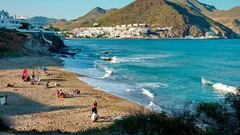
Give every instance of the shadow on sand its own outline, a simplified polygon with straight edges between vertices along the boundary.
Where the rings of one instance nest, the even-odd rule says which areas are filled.
[[[10,116],[21,115],[32,114],[42,112],[48,112],[60,110],[72,109],[77,108],[82,108],[80,107],[86,108],[83,106],[50,106],[46,105],[33,101],[32,100],[15,93],[11,92],[0,92],[0,95],[7,95],[8,98],[6,99],[8,100],[6,105],[0,106],[0,116]]]

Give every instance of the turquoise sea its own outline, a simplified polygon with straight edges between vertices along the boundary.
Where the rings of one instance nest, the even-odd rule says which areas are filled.
[[[240,40],[113,40],[91,39],[82,39],[78,40],[65,40],[69,52],[78,53],[74,56],[61,57],[64,61],[65,69],[78,73],[84,76],[80,79],[97,88],[144,105],[158,111],[165,110],[182,108],[188,104],[193,104],[205,101],[222,101],[227,92],[223,90],[217,90],[210,86],[204,86],[201,82],[201,77],[215,82],[224,87],[232,86],[236,87],[240,86]],[[106,58],[112,58],[112,61],[105,61]],[[110,52],[110,54],[105,53]]]

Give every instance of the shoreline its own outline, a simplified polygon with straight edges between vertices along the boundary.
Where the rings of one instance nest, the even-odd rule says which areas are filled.
[[[72,133],[84,131],[94,128],[99,128],[111,125],[115,119],[135,114],[141,112],[149,112],[149,109],[145,108],[145,107],[127,99],[96,89],[88,84],[77,78],[81,77],[81,75],[71,72],[65,70],[58,59],[50,57],[22,57],[18,58],[8,58],[0,59],[0,64],[5,63],[3,67],[0,68],[0,77],[1,81],[0,90],[0,94],[8,94],[8,104],[0,107],[0,116],[2,116],[10,128],[17,132],[26,131],[31,131],[35,130],[41,132],[55,131],[59,130],[63,132],[70,132]],[[42,85],[32,85],[22,82],[20,77],[22,70],[27,61],[27,67],[44,66],[49,66],[49,68],[52,72],[53,76],[49,78],[44,76],[42,79],[66,79],[66,81],[61,82],[63,86],[58,89],[63,89],[64,93],[69,93],[71,89],[78,88],[81,92],[80,97],[60,99],[56,97],[56,88],[45,89],[45,82],[40,82]],[[91,103],[95,100],[97,100],[99,107],[99,117],[109,117],[109,120],[100,120],[93,124],[90,118],[91,114]],[[16,87],[12,88],[6,88],[5,85],[11,82],[16,82]],[[17,61],[15,65],[11,62],[5,62],[9,59],[16,59],[13,61]],[[53,85],[54,81],[51,81],[50,84]],[[35,73],[39,75],[39,70]],[[7,69],[9,65],[11,69]]]
[[[87,40],[92,40],[90,39],[95,40],[97,39],[102,40],[237,40],[240,38],[231,38],[233,39],[229,38],[228,39],[222,38],[193,38],[195,39],[187,38],[69,38],[65,37],[64,40],[82,40],[80,39]]]

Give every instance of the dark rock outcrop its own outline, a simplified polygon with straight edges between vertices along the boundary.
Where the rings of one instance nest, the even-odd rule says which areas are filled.
[[[0,57],[11,56],[33,55],[51,55],[52,53],[56,53],[60,51],[64,46],[64,41],[57,36],[53,35],[44,35],[46,39],[47,39],[52,42],[52,44],[48,43],[40,36],[33,34],[28,34],[20,33],[16,31],[3,29],[0,29]]]

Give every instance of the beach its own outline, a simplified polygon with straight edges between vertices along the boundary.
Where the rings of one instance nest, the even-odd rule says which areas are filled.
[[[112,124],[116,120],[135,113],[143,112],[149,112],[146,108],[133,102],[115,96],[96,89],[93,87],[79,80],[80,75],[66,71],[63,69],[61,60],[50,57],[22,57],[18,58],[8,58],[0,59],[0,95],[8,95],[8,101],[6,105],[0,106],[0,115],[10,128],[16,131],[37,131],[42,132],[57,131],[75,133],[89,130],[89,129],[106,127]],[[22,81],[21,76],[24,66],[28,69],[29,74],[31,74],[33,69],[35,69],[35,75],[40,77],[40,85],[31,85],[30,83]],[[61,88],[65,94],[69,93],[74,89],[80,89],[80,96],[65,98],[58,98],[56,90]],[[98,104],[98,110],[99,120],[94,123],[91,120],[91,104],[96,100]],[[50,76],[44,76],[42,71],[34,68],[41,67],[48,67]],[[15,83],[15,87],[6,87],[8,83]],[[46,88],[47,81],[50,81],[50,86],[54,86],[51,88]],[[55,87],[54,84],[58,81],[62,85],[59,87]]]

